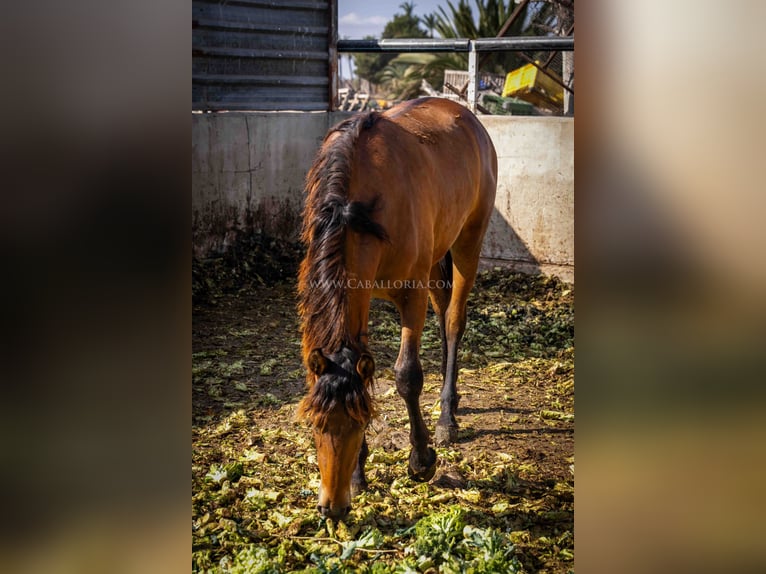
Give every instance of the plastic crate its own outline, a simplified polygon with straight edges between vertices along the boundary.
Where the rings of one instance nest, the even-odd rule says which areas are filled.
[[[502,97],[514,96],[541,107],[549,109],[561,109],[563,105],[563,87],[530,63],[507,73],[502,93]],[[555,73],[547,71],[553,75],[558,78]]]
[[[530,103],[514,97],[502,97],[492,93],[484,93],[481,97],[481,103],[492,115],[536,115],[535,107]]]

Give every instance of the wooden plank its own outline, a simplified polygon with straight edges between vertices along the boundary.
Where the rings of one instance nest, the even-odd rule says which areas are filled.
[[[238,76],[244,75],[261,76],[302,76],[327,77],[328,67],[326,60],[252,59],[240,59],[220,57],[195,57],[192,62],[192,74],[212,75],[216,74]]]
[[[228,4],[200,4],[194,3],[192,13],[192,20],[204,19],[222,22],[235,23],[246,23],[258,25],[279,25],[302,26],[324,26],[328,24],[326,15],[323,11],[309,10],[297,10],[281,9],[277,10],[269,7],[261,7],[239,6]]]
[[[194,29],[192,33],[192,49],[203,49],[207,47],[220,48],[250,49],[260,51],[287,51],[320,52],[324,53],[327,49],[327,41],[326,36],[311,35],[281,34],[270,32],[253,33],[253,32]]]
[[[207,102],[197,107],[193,107],[193,111],[298,111],[327,111],[327,103],[323,101],[319,102],[288,102],[284,103],[268,102],[262,102],[255,105],[245,102]]]
[[[263,59],[279,59],[284,58],[288,59],[309,60],[327,60],[327,52],[317,52],[313,51],[309,52],[289,50],[262,50],[246,48],[218,47],[197,47],[192,49],[192,56],[228,56],[244,58]]]
[[[257,85],[286,86],[326,86],[328,83],[328,78],[324,77],[306,76],[283,76],[253,75],[244,75],[238,76],[222,74],[192,74],[192,82],[202,84],[234,84]]]
[[[192,86],[192,99],[196,101],[204,99],[214,101],[273,101],[278,102],[301,101],[324,101],[326,92],[324,87],[311,87],[300,90],[292,90],[277,86],[235,86],[205,85],[197,84]]]
[[[304,105],[319,106],[323,109],[327,110],[327,103],[324,99],[324,89],[309,94],[302,92],[298,95],[287,92],[282,88],[281,90],[273,89],[257,92],[245,91],[241,93],[236,93],[229,90],[220,90],[215,87],[195,86],[192,92],[192,109],[206,109],[212,106],[217,106],[219,110],[224,105],[246,106],[250,109],[285,109],[293,105]]]
[[[321,1],[299,0],[230,0],[225,4],[234,5],[239,5],[278,9],[294,9],[309,10],[324,11],[328,9],[328,3]],[[213,4],[220,4],[220,1],[214,1]]]
[[[206,18],[200,18],[192,20],[192,28],[197,29],[220,30],[225,31],[229,30],[234,31],[272,32],[278,34],[312,35],[323,36],[328,33],[328,26],[314,26],[292,25],[270,24],[245,22],[239,21],[232,22],[217,20]]]

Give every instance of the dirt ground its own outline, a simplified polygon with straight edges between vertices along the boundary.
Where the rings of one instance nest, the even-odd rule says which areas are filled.
[[[403,401],[395,392],[392,370],[399,344],[398,316],[392,304],[374,300],[369,334],[378,372],[376,391],[380,413],[367,433],[371,451],[366,468],[370,489],[354,500],[351,514],[344,522],[323,521],[314,510],[319,476],[310,429],[295,418],[296,405],[305,392],[305,374],[301,362],[293,261],[265,276],[222,291],[207,277],[193,311],[193,571],[322,572],[469,571],[448,539],[443,561],[418,558],[415,526],[421,518],[458,509],[466,524],[502,533],[516,572],[573,572],[574,445],[574,288],[553,278],[515,274],[498,269],[481,273],[470,299],[468,326],[462,345],[458,385],[460,434],[457,444],[437,449],[439,465],[435,478],[423,485],[407,478],[408,422]],[[430,310],[420,352],[426,379],[420,405],[432,432],[439,413],[440,349],[437,321]],[[359,540],[374,529],[375,545]]]

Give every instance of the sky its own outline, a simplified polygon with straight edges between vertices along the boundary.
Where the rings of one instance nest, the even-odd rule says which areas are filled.
[[[338,0],[338,16],[339,38],[361,39],[368,35],[380,38],[386,23],[393,19],[395,13],[404,13],[400,6],[406,0]],[[439,6],[447,7],[446,0],[414,0],[415,7],[413,13],[418,16],[422,16],[437,11]]]

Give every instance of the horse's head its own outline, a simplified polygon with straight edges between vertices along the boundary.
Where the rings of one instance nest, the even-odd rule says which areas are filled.
[[[321,480],[317,509],[324,517],[338,518],[345,516],[350,509],[352,476],[358,460],[366,428],[374,412],[370,390],[374,369],[374,361],[368,353],[359,351],[344,346],[340,351],[325,356],[320,349],[314,349],[307,357],[310,390],[301,404],[300,410],[312,423]]]

